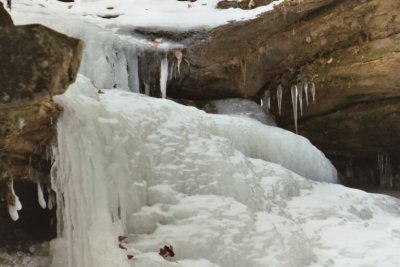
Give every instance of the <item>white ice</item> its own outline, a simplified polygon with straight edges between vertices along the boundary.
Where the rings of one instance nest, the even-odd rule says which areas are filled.
[[[297,106],[298,96],[298,89],[297,85],[293,85],[291,88],[291,96],[293,112],[293,117],[295,129],[296,134],[298,131],[298,122],[297,124],[298,116],[298,110]]]
[[[297,86],[298,90],[298,98],[300,110],[300,116],[303,116],[303,89],[302,91],[303,86],[304,85],[300,84]]]
[[[315,103],[316,95],[316,87],[314,82],[312,83],[311,84],[311,91],[313,103]]]
[[[276,126],[276,124],[270,114],[265,112],[262,107],[261,107],[254,102],[249,100],[232,98],[233,99],[229,99],[209,101],[202,109],[210,113],[223,114],[239,117],[245,117],[254,119],[262,123],[267,125]],[[267,98],[267,107],[269,102]]]
[[[309,103],[308,88],[308,82],[305,82],[304,85],[303,90],[304,88],[304,93],[306,101],[306,104],[308,107]]]
[[[37,183],[37,190],[38,198],[38,202],[41,207],[41,208],[45,209],[46,207],[46,201],[45,201],[41,185],[39,184],[41,183]]]
[[[325,162],[325,166],[315,170],[315,179],[325,180],[332,172],[329,161],[304,138],[274,127],[265,126],[253,120],[228,116],[207,114],[191,107],[186,107],[164,99],[158,99],[116,90],[107,91],[98,96],[95,89],[83,77],[79,77],[78,82],[56,101],[64,106],[64,112],[58,123],[58,147],[55,152],[56,163],[53,170],[53,182],[65,200],[63,237],[53,244],[53,266],[61,266],[66,261],[72,266],[145,266],[254,267],[277,266],[369,266],[396,266],[400,260],[400,201],[390,197],[375,195],[333,184],[316,182],[303,178],[281,166],[267,161],[264,156],[287,158],[280,164],[288,166],[303,166],[305,170]],[[173,245],[176,255],[172,260],[164,259],[158,255],[158,249],[166,245]],[[127,251],[118,248],[117,235],[127,235]],[[129,261],[126,254],[134,255],[136,259]],[[269,147],[263,140],[268,140],[276,147]]]
[[[14,203],[13,204],[8,206],[8,211],[10,216],[13,221],[17,221],[19,218],[18,210],[19,212],[22,208],[22,205],[20,201],[18,196],[15,193],[13,185],[13,181],[10,186],[11,190],[10,194],[11,193],[14,199]]]
[[[283,89],[281,85],[278,85],[277,90],[277,97],[278,105],[279,115],[281,115],[282,105],[282,99]]]
[[[161,94],[162,98],[166,98],[167,92],[168,71],[168,61],[167,56],[166,54],[162,60],[161,59],[160,70],[160,86]]]

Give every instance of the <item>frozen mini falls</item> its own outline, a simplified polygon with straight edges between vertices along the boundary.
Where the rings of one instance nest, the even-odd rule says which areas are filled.
[[[118,90],[108,90],[99,95],[88,79],[80,76],[64,95],[55,98],[65,109],[57,125],[58,133],[58,146],[54,147],[54,165],[52,171],[52,186],[57,193],[59,232],[59,238],[51,242],[52,267],[128,266],[143,267],[163,266],[204,267],[218,266],[222,267],[309,266],[383,266],[395,266],[400,260],[400,201],[390,197],[370,194],[331,183],[336,181],[336,171],[322,153],[304,138],[278,128],[264,125],[251,119],[207,114],[194,108],[182,106],[171,101]],[[165,245],[174,247],[175,258],[163,258],[157,252]],[[122,246],[117,242],[120,235],[127,237]],[[315,180],[306,179],[296,173]],[[128,260],[127,255],[135,256]]]
[[[85,47],[80,73],[88,77],[80,76],[64,95],[54,98],[65,109],[57,124],[57,144],[53,149],[52,187],[56,194],[51,194],[46,206],[52,207],[57,203],[58,238],[51,242],[51,267],[270,267],[370,266],[399,267],[400,258],[400,200],[391,197],[366,193],[336,184],[336,171],[322,153],[303,137],[278,128],[264,125],[248,118],[207,114],[194,108],[182,106],[169,100],[152,98],[136,93],[145,81],[139,81],[139,66],[143,49],[155,49],[152,45],[127,34],[122,25],[98,17],[96,12],[109,12],[110,1],[97,1],[94,6],[89,0],[86,7],[67,9],[70,4],[57,1],[42,1],[14,0],[13,20],[18,24],[40,23],[69,35],[84,39]],[[212,0],[197,0],[197,7],[187,8],[185,1],[114,0],[111,4],[127,16],[132,11],[135,19],[144,20],[146,26],[156,18],[162,19],[162,25],[177,27],[193,24],[203,25],[204,21],[192,17],[202,16],[201,9],[210,10]],[[163,43],[156,47],[163,53],[169,51],[169,62],[163,56],[155,62],[160,69],[160,85],[162,95],[166,95],[165,81],[180,74],[180,62],[189,66],[179,45]],[[305,100],[304,108],[316,101],[315,83],[303,86],[304,93],[299,101]],[[172,246],[175,253],[173,258],[164,258],[157,253],[163,246]],[[149,16],[155,6],[161,6],[171,11],[168,16]],[[228,9],[217,13],[235,12],[242,18],[242,12],[259,12],[258,9],[249,10]],[[278,112],[282,109],[283,87],[277,87]],[[8,211],[17,220],[20,204],[18,200]],[[176,22],[177,4],[189,18]],[[44,206],[43,189],[38,185],[38,200]],[[209,18],[231,20],[213,13]],[[118,236],[127,236],[125,240],[119,242]]]

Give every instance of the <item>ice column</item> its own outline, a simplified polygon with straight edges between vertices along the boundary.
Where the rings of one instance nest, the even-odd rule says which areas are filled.
[[[162,98],[166,98],[167,83],[168,77],[168,62],[167,55],[165,55],[165,57],[161,60],[160,75],[160,91],[161,89]]]
[[[302,87],[301,83],[299,86],[300,86],[300,90],[299,88],[296,84],[296,89],[298,92],[298,96],[300,108],[300,115],[303,116],[303,90],[301,89]]]
[[[380,186],[384,187],[388,187],[392,188],[393,186],[393,180],[392,167],[391,167],[389,155],[385,154],[378,154],[378,170]]]
[[[41,183],[37,183],[38,199],[39,204],[41,207],[41,208],[45,209],[46,207],[46,201],[45,201],[41,185],[39,184]]]
[[[293,111],[294,119],[295,129],[296,133],[298,132],[297,121],[297,107],[298,91],[298,87],[295,85],[291,87],[291,95]]]
[[[305,81],[303,89],[304,91],[306,102],[307,107],[309,105],[308,90],[308,83],[306,82]]]
[[[261,99],[261,106],[264,106],[264,101],[265,99],[265,104],[267,109],[270,110],[271,106],[270,101],[270,96],[271,92],[268,90],[269,91],[265,91]]]
[[[19,218],[19,216],[18,211],[22,209],[22,205],[18,197],[15,193],[13,186],[13,180],[11,183],[10,189],[11,187],[11,193],[14,199],[14,203],[7,203],[9,204],[8,209],[10,216],[11,217],[13,221],[17,221]]]
[[[311,85],[311,91],[313,103],[315,103],[316,89],[314,81]]]
[[[127,50],[127,54],[128,72],[128,81],[129,89],[133,92],[139,93],[139,82],[138,63],[138,55],[136,51]]]
[[[277,97],[278,103],[279,115],[281,115],[282,103],[282,99],[283,89],[281,85],[278,85],[277,90]]]

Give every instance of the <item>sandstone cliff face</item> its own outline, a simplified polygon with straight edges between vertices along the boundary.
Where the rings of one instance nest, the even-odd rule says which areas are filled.
[[[387,154],[391,156],[393,163],[399,162],[399,114],[397,110],[400,93],[400,86],[398,75],[400,68],[399,48],[400,26],[400,2],[396,0],[305,0],[301,1],[286,1],[271,12],[251,21],[235,23],[215,29],[209,34],[197,34],[190,40],[185,40],[188,44],[184,56],[191,64],[182,66],[182,74],[169,85],[170,96],[179,98],[200,99],[239,97],[256,99],[266,90],[270,90],[272,98],[272,112],[276,117],[278,125],[294,131],[290,89],[292,85],[307,82],[314,82],[317,89],[317,101],[304,109],[304,114],[298,121],[300,134],[308,138],[331,158],[342,173],[350,166],[356,169],[369,168],[376,172],[377,154]],[[283,87],[283,105],[282,116],[278,115],[276,88],[280,83]]]
[[[26,179],[37,182],[48,181],[49,176],[50,160],[46,151],[55,132],[55,125],[57,118],[61,111],[60,107],[52,101],[52,95],[63,93],[76,77],[80,61],[82,46],[82,42],[58,33],[40,25],[30,25],[14,27],[0,27],[0,61],[2,65],[0,72],[0,180],[3,184],[1,194],[7,196],[2,200],[8,203],[13,202],[13,198],[10,194],[11,179]]]

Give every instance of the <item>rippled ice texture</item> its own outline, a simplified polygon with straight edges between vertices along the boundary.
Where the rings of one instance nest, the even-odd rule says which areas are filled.
[[[158,99],[111,89],[100,95],[83,76],[62,96],[56,98],[64,107],[64,113],[58,123],[58,146],[55,150],[55,164],[53,170],[53,185],[58,192],[59,215],[65,219],[60,227],[63,237],[52,242],[53,266],[78,266],[129,266],[144,267],[163,266],[206,267],[323,266],[397,266],[400,261],[400,203],[396,198],[370,194],[335,184],[315,181],[301,177],[296,172],[306,176],[311,168],[313,180],[336,181],[336,172],[324,155],[303,138],[294,134],[250,120],[210,114],[163,99]],[[165,245],[172,245],[176,254],[174,258],[165,259],[158,255],[158,250]],[[118,248],[117,235],[127,235],[126,250]],[[128,260],[126,254],[134,255],[134,259]]]

